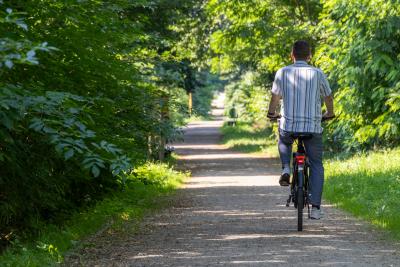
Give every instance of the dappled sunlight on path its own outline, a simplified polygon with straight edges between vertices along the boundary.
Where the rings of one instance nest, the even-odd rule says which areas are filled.
[[[293,207],[285,208],[288,189],[278,186],[278,180],[280,165],[277,159],[234,152],[219,144],[220,140],[219,128],[222,124],[221,117],[216,117],[216,120],[192,123],[185,131],[184,142],[174,145],[179,156],[181,167],[192,171],[192,177],[174,198],[172,208],[157,215],[153,215],[146,218],[140,234],[121,238],[93,251],[97,258],[89,261],[89,265],[108,266],[243,266],[393,266],[400,264],[398,244],[382,240],[383,236],[359,221],[329,206],[325,206],[325,218],[320,221],[305,220],[305,228],[303,232],[297,232],[296,213]],[[120,249],[115,249],[115,242],[119,243]]]

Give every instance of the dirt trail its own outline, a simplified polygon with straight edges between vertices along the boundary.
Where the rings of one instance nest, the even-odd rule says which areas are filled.
[[[180,191],[174,199],[172,208],[158,214],[149,216],[143,222],[140,235],[122,237],[104,236],[97,246],[86,250],[84,257],[84,265],[91,266],[400,266],[399,244],[386,240],[380,232],[334,208],[325,205],[325,219],[318,221],[306,220],[304,232],[297,232],[295,210],[284,206],[289,189],[278,187],[279,163],[276,159],[233,152],[218,144],[220,139],[219,128],[222,124],[221,117],[216,116],[215,120],[192,123],[186,130],[184,142],[175,146],[185,168],[190,169],[193,176]]]

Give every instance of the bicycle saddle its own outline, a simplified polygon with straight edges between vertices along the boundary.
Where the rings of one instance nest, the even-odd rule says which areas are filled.
[[[313,134],[309,133],[295,133],[291,135],[293,137],[291,138],[298,139],[307,140],[312,138],[313,136]]]

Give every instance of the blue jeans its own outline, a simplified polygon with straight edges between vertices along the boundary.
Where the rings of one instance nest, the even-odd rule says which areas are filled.
[[[304,141],[304,145],[310,165],[310,178],[309,199],[311,204],[316,205],[320,205],[324,181],[324,170],[322,160],[323,155],[323,151],[322,134],[313,133],[313,138]],[[292,157],[292,145],[294,141],[291,136],[293,133],[284,131],[280,129],[279,132],[279,141],[278,146],[281,160],[283,166],[288,165],[290,166],[290,162]]]

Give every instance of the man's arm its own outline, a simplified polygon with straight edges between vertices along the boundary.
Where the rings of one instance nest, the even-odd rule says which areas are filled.
[[[276,74],[275,77],[274,81],[272,85],[272,91],[271,98],[269,106],[268,113],[267,117],[271,119],[275,119],[279,116],[276,113],[277,105],[278,107],[282,94],[282,69],[279,69]]]
[[[278,104],[279,106],[280,98],[282,98],[278,95],[272,93],[271,100],[269,106],[268,113],[268,117],[275,117],[277,116],[276,111]]]
[[[333,97],[331,89],[329,85],[329,83],[325,74],[321,71],[321,77],[320,75],[321,81],[320,86],[321,94],[323,97],[327,111],[323,114],[323,118],[325,119],[329,119],[335,117],[334,110]]]
[[[327,110],[323,116],[323,117],[328,118],[335,117],[334,111],[333,96],[331,94],[325,97],[324,98],[325,105],[327,109]]]

